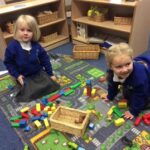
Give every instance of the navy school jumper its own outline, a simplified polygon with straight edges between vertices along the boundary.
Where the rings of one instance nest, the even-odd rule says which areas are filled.
[[[49,76],[51,76],[53,75],[52,70],[52,68],[49,57],[46,52],[41,46],[38,42],[31,42],[31,50],[28,52],[21,47],[20,43],[16,40],[12,40],[8,45],[8,46],[6,49],[4,61],[4,63],[10,74],[17,79],[19,75],[22,75],[26,77],[29,76],[31,76],[41,71],[42,69],[46,71]]]
[[[119,91],[118,86],[122,84],[123,90],[124,99],[125,97],[128,101],[129,109],[130,113],[136,116],[150,103],[150,56],[142,56],[142,55],[140,56],[135,58],[133,64],[133,71],[125,81],[124,83],[120,83],[116,82],[113,81],[113,71],[111,70],[108,71],[108,98],[109,100],[113,100]],[[147,67],[146,67],[141,63],[137,61],[144,61],[147,65]]]

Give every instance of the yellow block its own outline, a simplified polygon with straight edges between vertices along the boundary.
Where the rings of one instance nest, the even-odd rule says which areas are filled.
[[[51,109],[52,113],[53,112],[56,110],[56,106],[52,106]]]
[[[49,118],[51,116],[53,112],[51,111],[48,111],[47,113]]]
[[[44,108],[44,112],[48,112],[48,109],[51,107],[47,106]]]
[[[127,108],[127,102],[118,102],[118,107],[121,108]]]
[[[50,127],[49,126],[49,123],[47,118],[46,118],[43,120],[46,128]]]
[[[114,121],[115,126],[118,126],[116,127],[120,126],[125,123],[125,120],[122,118],[120,118]]]
[[[21,112],[22,113],[29,111],[29,107],[25,107],[19,111]]]
[[[113,112],[113,108],[116,106],[113,106],[108,110],[107,115],[110,116],[111,116]]]
[[[149,134],[147,131],[143,130],[134,140],[134,142],[139,144],[140,145],[150,145],[150,141]]]
[[[42,104],[38,103],[36,105],[36,111],[39,112],[41,111],[41,105]]]
[[[91,91],[92,96],[94,96],[96,92],[96,89],[92,89],[92,93]]]
[[[42,124],[37,120],[35,121],[34,122],[34,123],[38,129],[42,128]]]
[[[46,135],[50,133],[50,128],[49,128],[45,130],[40,133],[34,137],[30,139],[31,143],[33,144],[40,139]]]
[[[83,95],[87,95],[87,90],[88,89],[84,88]]]

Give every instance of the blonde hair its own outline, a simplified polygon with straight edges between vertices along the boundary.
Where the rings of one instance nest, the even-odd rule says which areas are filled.
[[[124,54],[130,56],[132,59],[133,57],[133,49],[131,49],[127,43],[119,43],[121,44],[116,44],[110,47],[106,53],[107,54],[105,54],[108,65],[111,66],[113,61],[113,58],[118,55]]]
[[[29,15],[20,15],[17,19],[15,23],[14,32],[14,39],[19,40],[18,37],[17,33],[18,29],[18,27],[19,25],[24,23],[25,21],[33,33],[32,41],[38,41],[40,37],[41,34],[37,23],[34,17]]]

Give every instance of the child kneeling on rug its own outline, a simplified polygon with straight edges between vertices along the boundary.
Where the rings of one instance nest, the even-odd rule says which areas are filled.
[[[36,22],[35,18],[29,15],[20,15],[16,21],[14,31],[14,40],[11,41],[6,49],[4,63],[10,74],[11,75],[17,80],[20,86],[19,87],[19,91],[17,95],[16,94],[16,99],[18,102],[23,101],[25,102],[31,100],[36,99],[55,91],[59,89],[59,84],[56,83],[56,78],[53,74],[52,68],[49,57],[46,52],[43,48],[38,42],[38,41],[40,37],[40,31]]]
[[[124,113],[124,117],[128,119],[131,119],[138,115],[143,110],[150,104],[150,55],[146,56],[142,55],[133,59],[133,51],[129,46],[129,45],[125,43],[121,43],[111,46],[109,49],[106,53],[106,57],[108,64],[109,68],[108,73],[108,94],[106,99],[112,101],[110,100],[114,100],[115,96],[118,94],[120,85],[121,85],[123,94],[123,98],[127,99],[129,110]]]

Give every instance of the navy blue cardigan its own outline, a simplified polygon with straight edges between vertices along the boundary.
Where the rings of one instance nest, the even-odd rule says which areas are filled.
[[[52,70],[52,68],[49,57],[46,52],[41,46],[38,42],[31,42],[31,45],[32,49],[28,52],[22,49],[21,45],[20,44],[17,40],[12,40],[8,45],[8,46],[6,49],[5,54],[4,63],[9,72],[13,77],[18,78],[19,75],[22,75],[26,77],[29,76],[33,75],[37,73],[42,69],[46,71],[49,76],[51,76],[53,75]]]
[[[124,93],[123,91],[124,98],[125,98],[128,100],[129,108],[130,113],[136,116],[143,110],[150,101],[150,73],[149,75],[150,67],[150,63],[149,65],[148,63],[149,67],[147,68],[142,64],[138,62],[134,62],[133,65],[133,70],[132,72],[122,85]],[[121,83],[114,82],[113,79],[113,74],[112,70],[109,70],[108,75],[108,98],[109,100],[113,100],[117,94],[118,92],[118,87]],[[136,59],[138,60],[142,60],[141,57],[140,59]],[[150,56],[149,59],[150,61]]]

